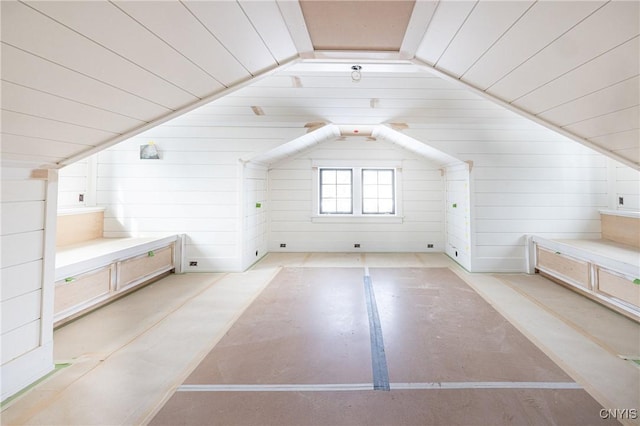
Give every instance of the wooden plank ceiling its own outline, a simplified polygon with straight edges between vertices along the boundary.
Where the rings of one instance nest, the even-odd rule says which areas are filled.
[[[528,133],[540,130],[527,117],[593,147],[636,168],[640,168],[640,2],[634,1],[357,1],[278,0],[200,1],[74,1],[1,1],[2,157],[3,165],[22,164],[32,167],[59,167],[168,120],[175,125],[258,126],[305,130],[305,124],[321,122],[355,126],[399,123],[410,129],[423,129],[424,144],[446,132],[465,130],[467,139],[488,130]],[[352,81],[351,66],[362,66],[360,82]],[[547,131],[545,138],[551,141],[559,136]]]

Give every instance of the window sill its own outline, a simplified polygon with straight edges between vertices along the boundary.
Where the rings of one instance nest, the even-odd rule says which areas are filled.
[[[320,216],[311,216],[311,223],[388,223],[403,223],[403,217],[395,215],[391,216],[382,215],[378,216],[350,215],[324,215]]]

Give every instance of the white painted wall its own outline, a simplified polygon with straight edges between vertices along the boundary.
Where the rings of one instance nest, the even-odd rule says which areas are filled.
[[[2,214],[0,238],[1,246],[1,291],[0,295],[2,364],[0,374],[2,382],[2,399],[9,397],[53,369],[53,293],[56,197],[57,187],[57,171],[43,171],[39,179],[33,178],[31,169],[21,169],[2,167]]]
[[[611,195],[610,208],[614,209],[630,211],[640,211],[640,172],[613,160],[609,160],[612,172],[611,181]],[[620,198],[622,198],[622,204],[620,204]]]
[[[247,206],[264,197],[266,178],[242,167],[239,159],[247,159],[258,153],[303,134],[305,129],[296,129],[261,127],[206,127],[204,118],[195,120],[185,117],[165,124],[99,153],[97,163],[97,205],[105,207],[105,237],[148,236],[176,233],[186,234],[185,272],[226,271],[241,271],[256,260],[255,250],[264,255],[264,231],[259,230],[258,222],[264,221],[263,215],[252,212]],[[141,160],[139,156],[140,146],[154,141],[160,153],[160,160]],[[188,265],[191,261],[199,262],[196,268]],[[248,252],[254,253],[249,260]]]
[[[241,244],[243,256],[242,261],[242,270],[246,269],[265,255],[268,251],[268,210],[269,206],[268,195],[268,171],[266,167],[262,167],[249,165],[243,166],[242,178],[243,220],[243,225],[242,240]]]
[[[526,234],[534,234],[549,238],[600,238],[599,209],[606,208],[608,203],[607,158],[581,145],[557,135],[546,129],[523,121],[522,127],[529,130],[524,134],[489,124],[482,126],[477,124],[466,128],[449,128],[445,125],[407,130],[410,135],[464,161],[473,161],[472,176],[471,210],[473,215],[472,228],[472,272],[526,272]]]
[[[354,138],[341,141],[325,142],[298,155],[273,166],[269,172],[270,226],[269,241],[269,251],[302,252],[308,251],[327,252],[411,252],[444,251],[443,181],[438,164],[431,163],[403,149],[384,141],[367,141],[363,138]],[[365,162],[393,162],[401,165],[400,200],[403,219],[399,224],[384,218],[361,219],[347,218],[330,218],[313,221],[314,174],[313,165],[320,163],[329,166],[333,164],[360,166]],[[434,249],[427,249],[427,243],[434,243]],[[361,249],[354,248],[354,243],[361,243]],[[286,248],[281,248],[279,244],[286,244]]]
[[[471,270],[472,255],[471,226],[472,221],[471,202],[471,187],[469,166],[466,162],[462,164],[446,167],[444,172],[445,184],[446,237],[445,252],[453,259],[468,270]]]

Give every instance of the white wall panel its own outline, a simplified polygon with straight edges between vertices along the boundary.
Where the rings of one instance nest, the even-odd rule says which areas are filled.
[[[269,50],[272,56],[280,63],[297,55],[297,51],[277,4],[274,0],[264,1],[240,0],[239,3],[242,9],[258,32]]]
[[[446,241],[445,252],[453,259],[459,263],[468,270],[472,270],[472,235],[471,230],[472,218],[471,203],[471,179],[467,164],[463,164],[445,168],[445,200],[446,222]]]
[[[637,2],[613,1],[608,3],[565,33],[517,68],[489,88],[488,92],[508,102],[515,100],[527,94],[535,89],[585,63],[595,57],[608,51],[638,35],[638,16],[640,4]]]
[[[1,258],[2,268],[39,260],[43,258],[43,231],[36,231],[14,234],[10,234],[12,226],[8,226],[7,228],[3,227],[2,233],[9,233],[0,237],[0,244],[2,249]]]
[[[45,201],[30,201],[28,202],[11,202],[3,203],[2,207],[1,228],[2,235],[6,235],[19,234],[34,231],[38,231],[44,229],[45,210]]]
[[[514,25],[505,35],[498,40],[484,56],[477,61],[471,69],[464,74],[463,79],[481,89],[485,89],[523,63],[605,3],[601,1],[574,1],[552,2],[543,1],[537,3],[519,20]],[[544,27],[544,31],[539,30]]]
[[[123,128],[127,129],[141,126],[144,122],[121,114],[104,110],[78,102],[65,99],[60,97],[4,81],[1,85],[2,95],[2,108],[11,111],[64,122],[106,131],[116,133]]]
[[[425,35],[417,50],[416,55],[419,58],[430,64],[435,64],[445,51],[447,47],[451,42],[469,14],[476,5],[476,1],[442,1],[439,2]]]
[[[606,148],[612,150],[619,149],[632,146],[640,141],[640,106],[634,106],[582,121],[571,125],[565,126],[567,130],[582,134],[601,144]]]
[[[207,2],[190,1],[183,3],[197,15],[200,20],[217,39],[231,51],[235,53],[237,58],[253,75],[276,65],[276,61],[261,38],[246,17],[239,4],[235,2]],[[242,37],[237,36],[242,33]]]
[[[3,346],[1,362],[5,364],[32,350],[39,345],[40,337],[41,333],[40,329],[41,325],[40,321],[36,320],[3,334],[2,335],[2,346]]]
[[[326,142],[274,166],[269,173],[270,222],[269,251],[321,251],[326,252],[351,251],[442,251],[444,243],[444,222],[442,198],[443,185],[438,166],[425,161],[406,151],[385,142],[368,142],[350,139],[346,141]],[[345,219],[328,222],[312,222],[313,172],[311,163],[320,160],[328,165],[333,161],[343,163],[351,161],[354,167],[359,166],[358,161],[392,160],[402,163],[402,223],[390,223],[381,218],[372,222]],[[434,244],[434,249],[427,249],[427,243]],[[353,248],[355,243],[361,244],[361,249]],[[286,248],[280,248],[280,243],[287,244]],[[408,189],[412,196],[406,196]]]
[[[465,73],[498,39],[524,13],[531,7],[534,1],[516,1],[512,2],[478,2],[478,3],[437,62],[438,68],[445,70],[458,77]]]
[[[10,299],[4,300],[0,303],[1,321],[2,322],[1,329],[2,335],[32,322],[36,321],[40,318],[42,298],[41,289],[36,290]]]
[[[1,377],[2,399],[8,398],[53,368],[52,334],[53,282],[53,254],[50,241],[45,245],[52,232],[46,228],[51,225],[51,216],[46,218],[47,202],[55,213],[55,182],[31,179],[32,169],[11,168],[3,167],[2,172],[2,223],[0,240],[1,252],[1,292],[2,358]],[[45,248],[48,252],[45,260]]]
[[[169,109],[123,90],[60,65],[16,48],[10,45],[2,44],[2,80],[17,84],[57,96],[75,101],[108,111],[114,112],[143,121],[149,121],[157,116],[169,113]],[[72,85],[64,83],[73,81]]]
[[[3,301],[29,293],[37,291],[41,288],[42,278],[42,266],[43,264],[41,260],[25,263],[11,267],[2,267],[1,272],[2,285],[1,300]]]
[[[54,133],[59,141],[74,143],[80,145],[92,146],[98,143],[105,138],[113,137],[117,135],[110,132],[69,123],[65,123],[53,120],[15,112],[6,110],[2,110],[2,128],[3,132],[24,136],[38,138],[47,139]]]
[[[640,77],[634,77],[595,92],[546,111],[538,115],[542,118],[563,127],[581,121],[628,108],[637,107],[640,100]],[[635,124],[637,120],[632,120],[627,124],[630,127]]]
[[[2,6],[3,42],[100,81],[119,88],[165,107],[172,109],[179,105],[184,105],[195,100],[194,96],[143,69],[135,64],[62,25],[24,4],[17,2],[3,2]],[[61,80],[60,84],[69,84]],[[37,34],[32,30],[38,28]],[[116,32],[110,27],[111,32]]]
[[[638,54],[640,50],[640,37],[636,37],[631,40],[617,47],[602,55],[598,56],[581,66],[548,83],[517,100],[514,104],[534,114],[538,114],[542,112],[582,97],[586,94],[595,92],[638,75],[639,71]],[[584,2],[574,2],[579,4]]]
[[[238,61],[189,11],[182,3],[165,1],[155,3],[151,8],[143,2],[117,1],[116,5],[182,54],[210,75],[226,86],[236,83],[249,77],[249,73]],[[203,43],[206,43],[207,49],[202,49]],[[202,40],[202,43],[195,43],[194,40]]]
[[[127,59],[144,69],[152,72],[170,84],[196,97],[200,94],[208,94],[220,90],[223,86],[210,76],[164,42],[108,1],[92,1],[90,2],[32,2],[30,5],[55,20],[84,35],[90,40]]]

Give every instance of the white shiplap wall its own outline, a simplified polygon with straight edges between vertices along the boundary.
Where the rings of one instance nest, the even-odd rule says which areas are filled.
[[[97,177],[97,205],[105,208],[105,237],[114,237],[176,233],[186,233],[185,268],[186,272],[213,271],[241,271],[245,262],[243,254],[244,228],[243,207],[253,195],[243,193],[243,170],[239,159],[247,159],[259,152],[299,136],[305,129],[258,127],[208,127],[204,118],[193,120],[185,117],[153,129],[98,154]],[[139,146],[154,141],[161,155],[159,160],[139,160]],[[248,174],[247,186],[254,185],[258,190],[258,181]],[[197,267],[189,267],[191,261],[199,262]]]
[[[475,129],[425,127],[407,131],[415,138],[428,141],[433,146],[472,164],[471,178],[473,185],[471,196],[473,255],[472,272],[525,272],[525,234],[535,234],[550,238],[600,238],[599,209],[606,208],[608,203],[607,158],[560,136],[549,137],[549,131],[523,122],[523,126],[530,126],[526,133],[474,124]]]
[[[57,171],[40,171],[40,179],[33,179],[31,169],[2,168],[2,226],[0,235],[1,247],[2,282],[0,298],[2,345],[2,400],[10,396],[48,372],[53,368],[52,334],[53,324],[53,287],[55,224]]]
[[[443,181],[439,166],[389,143],[366,141],[362,138],[350,138],[345,141],[335,141],[327,142],[273,166],[269,172],[270,216],[269,251],[303,252],[307,251],[334,252],[361,251],[366,252],[409,252],[444,251]],[[402,165],[400,192],[403,223],[385,222],[385,218],[380,218],[376,223],[347,219],[330,218],[326,221],[312,222],[313,196],[313,164],[319,162],[328,166],[335,162],[344,165],[351,161],[356,168],[366,161],[393,161]],[[435,244],[433,249],[427,249],[427,243]],[[361,243],[361,248],[354,248],[354,243]],[[281,248],[279,244],[286,244],[286,248]]]
[[[268,221],[268,170],[264,167],[258,167],[247,165],[242,172],[242,182],[243,190],[241,195],[244,208],[243,213],[242,250],[243,255],[242,262],[242,270],[246,269],[266,254],[268,249],[268,231],[267,227]]]
[[[611,161],[613,169],[613,174],[612,178],[613,184],[612,197],[613,201],[610,206],[611,208],[629,211],[640,211],[640,172],[617,162]],[[619,197],[623,197],[623,204],[620,204]]]
[[[451,258],[455,260],[468,270],[471,270],[471,201],[470,196],[471,192],[470,181],[469,164],[464,163],[460,165],[450,166],[445,169],[445,200],[446,222],[446,240],[445,251]]]

